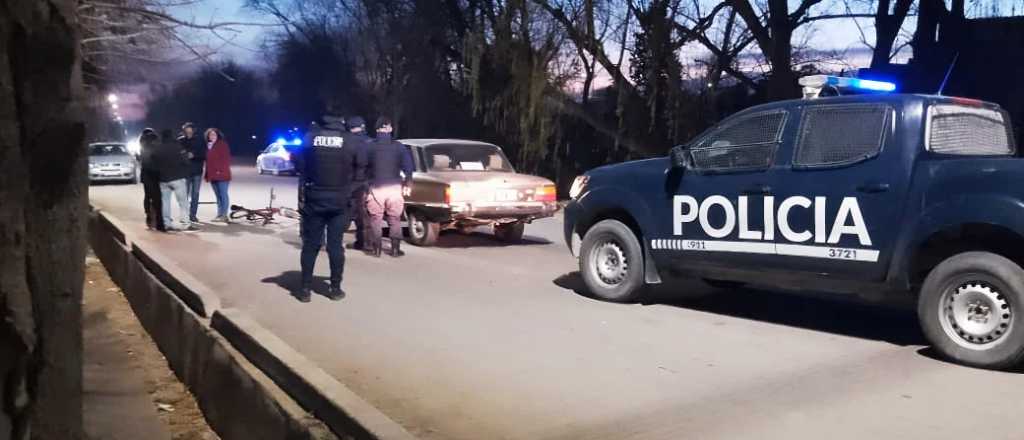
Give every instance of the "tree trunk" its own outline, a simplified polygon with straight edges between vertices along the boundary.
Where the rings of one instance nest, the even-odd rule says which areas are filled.
[[[870,66],[873,69],[889,66],[896,39],[903,25],[914,0],[897,0],[893,14],[889,14],[890,0],[883,0],[878,3],[875,17],[876,41]]]
[[[772,67],[772,71],[768,83],[768,100],[778,100],[794,98],[799,96],[796,78],[792,66],[792,34],[794,26],[790,20],[787,0],[769,0],[769,26],[771,33],[771,51],[766,54]]]
[[[77,106],[81,99],[79,36],[74,15],[76,0],[0,0],[0,162],[5,166],[0,176],[0,327],[0,439],[82,439],[81,374],[82,363],[81,316],[87,181],[84,129]]]

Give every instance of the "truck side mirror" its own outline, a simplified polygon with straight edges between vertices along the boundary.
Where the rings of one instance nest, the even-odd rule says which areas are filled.
[[[692,161],[689,149],[687,145],[679,145],[672,148],[669,155],[672,167],[678,169],[685,169],[691,166]]]

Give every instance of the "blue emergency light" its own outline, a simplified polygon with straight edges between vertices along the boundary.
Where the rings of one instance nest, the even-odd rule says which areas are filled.
[[[302,145],[302,140],[298,138],[296,138],[292,140],[291,144],[297,146]]]
[[[804,98],[816,98],[824,87],[832,87],[838,90],[855,90],[877,92],[892,92],[896,90],[896,84],[889,82],[854,78],[830,76],[826,75],[813,75],[800,78],[799,83],[804,89]]]
[[[278,145],[284,145],[287,143],[285,139],[282,137],[280,137],[276,139],[274,143]]]

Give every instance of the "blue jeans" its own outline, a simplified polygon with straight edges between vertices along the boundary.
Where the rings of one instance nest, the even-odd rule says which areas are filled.
[[[180,230],[188,228],[190,224],[187,217],[188,213],[188,209],[187,186],[186,179],[179,179],[173,181],[160,183],[162,210],[164,225],[167,230]],[[171,199],[172,195],[177,201],[179,207],[178,216],[178,221],[174,221],[174,216],[171,215]]]
[[[217,217],[227,217],[229,212],[230,204],[228,192],[229,181],[212,181],[210,183],[216,197],[217,205]]]
[[[189,221],[196,222],[198,221],[197,217],[199,202],[200,187],[203,179],[202,175],[195,175],[187,178],[187,189],[190,206],[189,207]]]

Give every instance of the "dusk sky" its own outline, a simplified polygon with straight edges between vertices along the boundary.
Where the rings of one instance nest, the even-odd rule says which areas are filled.
[[[271,22],[270,18],[255,14],[243,8],[244,0],[208,0],[199,4],[175,8],[171,11],[177,16],[184,19],[193,19],[198,22],[203,23],[212,21]],[[807,29],[811,31],[817,47],[823,49],[859,49],[864,47],[860,40],[860,34],[853,20],[832,20]],[[247,64],[261,64],[262,52],[259,47],[268,29],[264,27],[252,26],[238,27],[240,32],[230,45],[224,48],[223,55]],[[872,19],[860,19],[860,24],[870,41],[872,34]],[[215,46],[223,43],[218,39],[205,36],[196,36]],[[823,7],[812,10],[820,13]],[[1014,0],[1003,0],[1008,4]],[[912,22],[909,27],[912,31]]]

